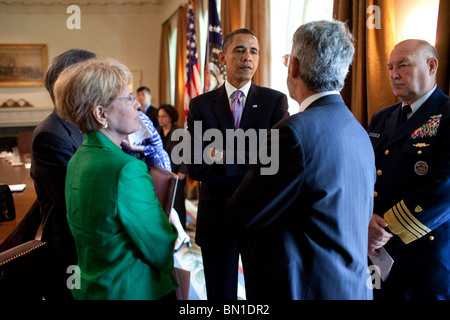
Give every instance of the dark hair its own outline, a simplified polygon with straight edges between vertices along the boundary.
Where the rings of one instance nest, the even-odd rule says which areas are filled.
[[[178,113],[178,112],[174,106],[167,104],[162,104],[158,109],[158,114],[160,109],[164,110],[169,116],[171,118],[172,124],[176,122],[177,121],[179,116]]]
[[[257,40],[258,42],[258,40],[255,34],[250,29],[242,28],[233,31],[227,35],[224,39],[223,43],[223,47],[222,51],[225,52],[227,51],[228,47],[232,42],[234,35],[241,34],[246,34],[254,36]]]
[[[53,90],[55,82],[62,71],[68,67],[78,62],[82,62],[88,60],[96,58],[96,54],[90,51],[82,49],[71,49],[67,51],[54,58],[53,59],[46,73],[45,78],[45,87],[49,93],[53,103],[55,103],[55,99]]]
[[[149,88],[145,86],[143,86],[139,87],[136,91],[136,92],[140,92],[145,90],[146,91],[150,94],[151,94],[151,92]]]

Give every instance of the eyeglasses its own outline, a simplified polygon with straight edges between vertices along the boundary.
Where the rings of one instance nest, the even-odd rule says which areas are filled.
[[[286,54],[282,56],[284,66],[288,67],[290,59],[290,54]]]
[[[132,94],[127,97],[118,97],[115,99],[125,99],[129,102],[134,103],[136,101],[136,97]]]

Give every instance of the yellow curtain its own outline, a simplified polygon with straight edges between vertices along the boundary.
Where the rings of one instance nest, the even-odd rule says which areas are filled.
[[[387,106],[393,104],[397,101],[390,86],[387,64],[391,50],[395,44],[395,1],[369,0],[363,1],[355,0],[334,0],[333,17],[339,21],[347,22],[355,38],[355,54],[353,63],[344,87],[341,93],[345,101],[357,119],[366,128],[373,114]],[[379,20],[381,28],[377,29],[376,25],[369,28],[366,21],[372,17]],[[376,15],[373,11],[367,12],[368,6],[376,5],[380,14]]]
[[[221,25],[223,37],[224,37],[234,30],[239,29],[240,27],[240,7],[239,0],[221,0]]]
[[[175,107],[179,114],[179,118],[177,123],[180,127],[184,127],[184,94],[186,79],[185,68],[186,70],[186,51],[187,23],[187,8],[185,4],[179,8],[178,12],[177,35],[177,49],[176,56],[175,89]]]
[[[259,40],[260,48],[260,59],[258,68],[253,78],[253,82],[260,86],[270,87],[271,85],[270,77],[271,73],[271,46],[270,37],[271,33],[270,26],[270,0],[247,0],[246,3],[245,26],[253,31]]]
[[[252,80],[258,85],[270,87],[271,46],[270,43],[270,0],[246,0],[245,7],[245,12],[241,12],[239,0],[221,0],[221,26],[224,37],[232,31],[243,27],[250,29],[254,32],[258,39],[260,44],[260,62],[257,70]],[[245,19],[244,26],[241,25],[241,15],[244,15]]]
[[[445,92],[448,96],[450,93],[450,63],[449,59],[450,55],[450,1],[441,0],[439,4],[439,8],[437,28],[436,41],[435,47],[438,53],[438,57],[439,63],[437,77],[437,83],[443,92]]]
[[[170,22],[166,21],[162,26],[161,38],[160,55],[159,78],[159,105],[165,104],[169,104],[171,102],[170,95],[170,61],[169,46],[170,26]]]

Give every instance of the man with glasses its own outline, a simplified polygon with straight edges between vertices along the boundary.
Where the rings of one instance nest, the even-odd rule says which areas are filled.
[[[251,165],[240,186],[229,201],[230,219],[235,222],[238,230],[248,241],[249,246],[242,255],[246,284],[247,298],[252,300],[301,299],[372,299],[372,292],[366,284],[370,276],[367,272],[367,229],[373,207],[373,188],[375,180],[374,154],[367,133],[348,109],[339,93],[343,86],[354,52],[353,37],[345,24],[337,21],[317,21],[302,25],[294,34],[292,51],[289,60],[285,57],[288,68],[287,82],[290,96],[299,103],[301,112],[281,121],[272,128],[269,140],[274,139],[276,129],[279,137],[278,144],[267,143],[269,153],[279,150],[279,171],[274,175],[260,175],[262,163]]]

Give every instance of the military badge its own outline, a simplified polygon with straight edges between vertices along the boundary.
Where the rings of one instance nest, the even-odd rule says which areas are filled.
[[[442,114],[437,115],[431,116],[427,122],[419,128],[414,131],[411,135],[411,139],[416,139],[420,138],[433,137],[437,134],[438,128],[440,124],[440,120],[442,116]]]
[[[430,144],[422,143],[416,143],[418,144],[413,144],[413,146],[418,148],[422,148],[430,146]]]
[[[420,176],[421,176],[425,175],[428,171],[429,167],[427,163],[423,161],[419,161],[415,163],[414,168],[416,174]]]

